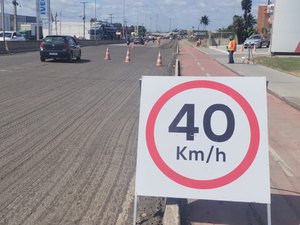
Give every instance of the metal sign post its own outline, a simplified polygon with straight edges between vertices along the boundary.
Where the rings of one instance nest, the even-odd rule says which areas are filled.
[[[136,225],[137,209],[138,197],[135,193],[134,202],[133,217],[133,225]]]
[[[268,225],[271,225],[271,204],[267,204],[267,217]]]

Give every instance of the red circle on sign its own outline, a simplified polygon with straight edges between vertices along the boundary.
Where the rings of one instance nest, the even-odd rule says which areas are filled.
[[[210,189],[224,186],[234,181],[244,174],[253,162],[257,153],[260,140],[260,134],[258,122],[254,111],[246,99],[233,89],[223,84],[217,82],[205,80],[197,80],[180,84],[172,88],[162,95],[154,105],[150,112],[146,126],[146,141],[148,149],[152,159],[158,168],[168,177],[175,182],[188,187],[200,189]],[[199,180],[186,177],[178,173],[168,166],[159,154],[156,144],[154,134],[155,124],[159,113],[163,106],[173,97],[181,92],[191,89],[195,89],[196,88],[203,88],[212,89],[224,93],[233,99],[242,109],[245,113],[249,123],[250,131],[250,141],[246,155],[237,167],[225,175],[214,179],[206,180]]]

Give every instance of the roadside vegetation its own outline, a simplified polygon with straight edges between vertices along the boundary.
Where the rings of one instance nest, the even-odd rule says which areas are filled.
[[[243,11],[243,16],[235,15],[233,17],[233,21],[231,25],[230,25],[226,28],[222,28],[217,31],[222,32],[230,32],[236,35],[237,40],[239,44],[243,43],[249,36],[257,32],[256,30],[256,26],[257,22],[252,13],[251,14],[252,6],[252,0],[242,0],[241,3],[241,8]]]
[[[300,58],[298,57],[270,57],[264,56],[266,57],[257,57],[255,58],[255,62],[262,65],[275,69],[292,74],[293,75],[300,77]]]

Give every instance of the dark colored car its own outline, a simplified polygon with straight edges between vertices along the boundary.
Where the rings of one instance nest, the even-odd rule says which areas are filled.
[[[74,57],[78,62],[81,58],[81,49],[79,44],[76,40],[76,39],[71,36],[63,35],[47,35],[43,40],[40,45],[40,59],[43,63],[46,59],[67,59],[71,63]]]
[[[139,44],[144,45],[144,41],[142,37],[136,37],[133,39],[133,43],[135,44]]]

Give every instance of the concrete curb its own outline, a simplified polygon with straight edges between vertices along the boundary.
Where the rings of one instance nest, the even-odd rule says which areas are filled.
[[[167,199],[166,201],[166,205],[163,217],[163,225],[179,225],[181,224],[180,219],[180,211],[179,204],[175,201],[171,199]],[[174,76],[180,76],[180,62],[178,58],[177,58],[176,57],[175,67]],[[178,57],[179,51],[179,46],[177,46],[177,57]]]
[[[177,204],[168,204],[166,206],[163,218],[163,225],[180,225],[180,218],[179,205]]]

